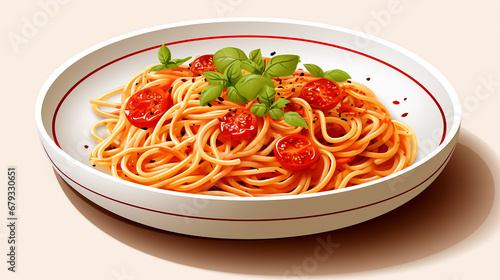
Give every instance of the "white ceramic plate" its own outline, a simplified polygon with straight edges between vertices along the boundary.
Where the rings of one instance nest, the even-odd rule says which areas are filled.
[[[243,239],[277,238],[303,235],[333,230],[365,221],[394,209],[408,201],[425,189],[441,172],[452,154],[457,139],[460,123],[460,106],[457,96],[448,82],[437,70],[417,56],[395,45],[361,33],[335,27],[294,21],[251,19],[229,19],[200,21],[162,26],[140,31],[104,42],[72,58],[53,73],[40,91],[36,106],[36,120],[40,137],[49,160],[64,180],[84,196],[106,209],[136,222],[173,232],[207,237]],[[246,52],[260,48],[263,55],[291,53],[300,55],[302,62],[320,65],[325,69],[339,68],[349,72],[353,79],[364,83],[374,90],[394,118],[408,123],[416,132],[419,143],[419,153],[415,163],[403,171],[373,182],[341,190],[300,196],[269,198],[227,198],[187,194],[155,189],[119,180],[90,166],[88,160],[90,152],[95,143],[89,135],[90,126],[100,118],[92,112],[89,100],[108,90],[124,84],[131,76],[157,60],[157,49],[163,43],[167,44],[175,57],[195,56],[214,52],[223,47],[231,46],[240,48]]]

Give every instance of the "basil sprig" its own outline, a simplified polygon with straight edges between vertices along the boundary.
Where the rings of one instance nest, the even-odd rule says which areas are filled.
[[[274,87],[265,85],[258,95],[259,103],[253,104],[250,111],[257,116],[264,117],[267,113],[272,118],[277,120],[283,117],[285,121],[290,125],[295,126],[299,126],[308,129],[307,122],[303,119],[301,115],[296,112],[288,112],[284,113],[283,109],[286,105],[290,103],[291,101],[281,97],[275,100],[276,93]]]
[[[214,64],[219,72],[208,71],[204,73],[209,85],[201,92],[200,99],[200,105],[203,106],[215,101],[222,93],[224,89],[228,89],[226,93],[231,102],[247,104],[248,102],[258,98],[259,102],[252,105],[250,111],[257,116],[263,117],[268,114],[274,119],[284,118],[285,122],[293,126],[299,126],[308,128],[307,124],[303,118],[296,112],[290,112],[284,113],[282,109],[291,101],[279,97],[275,102],[276,94],[272,78],[276,77],[292,75],[296,69],[300,59],[298,55],[278,55],[273,57],[269,62],[266,68],[266,63],[262,56],[260,49],[252,50],[248,56],[240,49],[232,47],[226,47],[216,52],[213,57]],[[243,75],[241,70],[245,70],[250,73]]]
[[[343,82],[347,80],[347,79],[351,79],[351,76],[343,70],[337,69],[332,70],[324,71],[318,66],[314,64],[304,64],[304,66],[312,75],[316,77],[321,78],[321,77],[326,78],[335,82]]]
[[[248,56],[240,49],[232,47],[226,47],[216,52],[213,57],[214,63],[219,72],[211,71],[204,72],[205,78],[210,84],[202,90],[199,100],[202,107],[218,99],[225,88],[229,101],[246,104],[258,98],[259,102],[252,105],[250,111],[261,118],[267,115],[277,120],[283,117],[284,121],[290,125],[308,128],[307,122],[296,112],[285,112],[281,110],[292,101],[282,98],[275,99],[276,94],[272,78],[293,75],[301,58],[296,55],[276,55],[267,64],[263,58],[260,49],[252,50]],[[151,68],[149,72],[178,67],[191,58],[191,56],[181,59],[172,59],[170,50],[163,43],[158,52],[158,58],[161,64]],[[304,64],[304,66],[313,76],[326,78],[336,82],[342,82],[352,78],[349,74],[339,69],[325,71],[315,64]],[[248,74],[243,75],[242,70],[247,70]]]
[[[163,43],[162,45],[159,49],[158,54],[158,58],[161,64],[155,66],[150,69],[150,73],[152,71],[158,71],[167,68],[175,68],[181,65],[185,62],[192,58],[191,57],[191,56],[186,58],[180,59],[172,59],[170,50]]]

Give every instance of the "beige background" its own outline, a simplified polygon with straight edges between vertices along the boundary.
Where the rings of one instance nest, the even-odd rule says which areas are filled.
[[[18,273],[8,273],[6,264],[7,226],[0,226],[0,279],[103,279],[107,280],[154,279],[432,279],[446,280],[479,279],[499,279],[500,225],[498,194],[500,157],[498,114],[500,102],[500,1],[435,1],[387,0],[365,1],[256,1],[244,0],[138,1],[133,6],[120,1],[39,0],[35,1],[2,1],[0,35],[2,122],[1,169],[14,164],[18,169]],[[43,83],[56,68],[69,58],[98,43],[122,34],[157,25],[189,20],[220,17],[268,17],[304,20],[334,25],[366,32],[397,44],[415,53],[431,63],[447,77],[456,89],[463,106],[463,127],[455,154],[441,176],[420,196],[393,212],[363,224],[332,232],[311,236],[269,241],[233,241],[196,238],[159,231],[128,222],[100,209],[78,195],[56,175],[49,163],[38,140],[34,119],[35,99]],[[314,252],[321,244],[320,239],[338,245],[327,257],[318,259]],[[0,190],[0,224],[7,224],[6,187]],[[23,35],[23,27],[35,23],[35,29]],[[16,35],[19,41],[10,41]]]

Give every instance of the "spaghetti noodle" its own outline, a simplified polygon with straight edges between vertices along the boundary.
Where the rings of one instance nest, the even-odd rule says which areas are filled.
[[[149,71],[158,64],[153,64],[133,76],[125,85],[107,92],[91,101],[93,111],[104,118],[93,125],[90,133],[97,143],[91,153],[90,162],[109,171],[115,177],[156,188],[196,194],[245,197],[305,194],[344,188],[378,179],[399,171],[413,163],[417,152],[416,134],[405,123],[392,119],[388,111],[371,90],[363,84],[349,80],[337,83],[343,97],[335,107],[328,110],[313,108],[310,103],[301,97],[301,91],[307,83],[318,79],[306,71],[296,70],[292,75],[273,78],[277,97],[291,101],[284,108],[284,112],[295,111],[307,122],[307,128],[288,124],[283,118],[275,119],[269,116],[257,117],[255,133],[244,140],[233,140],[222,137],[220,125],[221,121],[230,111],[247,110],[259,100],[251,100],[246,104],[229,101],[226,91],[208,106],[200,106],[200,94],[209,84],[204,75],[195,76],[187,65],[155,71]],[[127,103],[136,92],[144,89],[162,86],[171,104],[152,127],[136,127],[127,118]],[[310,166],[297,170],[286,169],[277,158],[277,141],[289,135],[300,135],[306,138],[318,153],[317,158]],[[114,96],[119,102],[109,101]]]

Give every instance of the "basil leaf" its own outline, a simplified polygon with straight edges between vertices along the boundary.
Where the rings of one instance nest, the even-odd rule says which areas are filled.
[[[222,93],[222,89],[220,86],[216,85],[209,85],[203,89],[200,95],[199,102],[200,100],[200,105],[203,106],[208,105],[206,104],[211,103],[217,99]]]
[[[276,108],[280,109],[285,107],[285,106],[291,102],[291,101],[281,97],[277,99],[271,106],[271,108]]]
[[[236,60],[227,66],[224,72],[224,76],[229,82],[229,84],[234,85],[241,79],[243,75],[242,72],[241,68],[241,64],[239,60]]]
[[[343,82],[347,80],[347,79],[351,79],[351,77],[349,74],[342,70],[339,69],[336,69],[327,71],[324,73],[324,77],[333,81],[338,82]]]
[[[159,49],[158,54],[158,58],[160,62],[161,63],[165,65],[171,60],[171,53],[169,49],[163,43],[162,45]]]
[[[257,65],[254,61],[250,60],[243,60],[245,61],[241,61],[241,68],[251,73],[256,74],[262,75],[263,69],[263,68],[261,69],[259,65]]]
[[[261,51],[260,49],[254,49],[256,50],[252,50],[249,54],[249,59],[257,63],[258,60],[262,60],[262,56]]]
[[[250,109],[251,112],[257,116],[262,117],[264,117],[268,112],[269,108],[265,105],[260,103],[256,103],[255,105],[254,103]]]
[[[224,72],[225,68],[230,65],[233,61],[238,60],[246,60],[248,59],[245,53],[241,50],[237,48],[231,47],[226,47],[216,52],[213,57],[214,64],[218,70],[218,71],[223,72]]]
[[[283,110],[277,108],[273,108],[271,109],[270,109],[268,113],[273,119],[277,120],[284,116],[284,114]]]
[[[289,112],[284,113],[284,118],[285,122],[292,126],[299,126],[308,129],[308,127],[307,122],[303,119],[301,115],[296,112],[289,111]]]
[[[217,85],[222,87],[223,88],[227,88],[225,87],[229,86],[229,82],[226,77],[222,74],[218,72],[212,71],[207,71],[203,73],[206,79],[210,84],[211,85]]]
[[[264,86],[267,85],[270,87],[274,88],[274,82],[270,79],[260,75],[254,74],[245,74],[234,86],[238,91],[240,95],[244,97],[250,101],[255,99],[258,95]]]
[[[294,71],[295,71],[299,61],[299,56],[295,55],[279,55],[273,57],[269,62],[267,67],[263,75],[269,78],[283,76],[287,76],[292,75]]]
[[[165,65],[161,64],[159,65],[153,66],[150,70],[149,72],[155,71],[159,71],[164,69],[166,68]]]
[[[173,59],[169,61],[165,64],[166,68],[175,68],[181,65],[185,62],[192,58],[190,57],[192,56],[182,59]]]
[[[229,100],[229,101],[237,103],[240,103],[247,104],[247,102],[246,98],[245,98],[238,93],[237,89],[233,86],[229,86],[226,93]]]
[[[259,49],[257,49],[250,52],[249,55],[250,60],[254,62],[259,67],[257,68],[260,72],[261,75],[264,72],[266,64],[264,59],[262,57],[261,50]]]
[[[268,107],[272,106],[271,105],[274,101],[275,95],[275,91],[274,86],[272,87],[269,86],[265,84],[259,93],[259,102],[266,105]]]
[[[314,64],[304,64],[304,66],[314,77],[318,77],[319,78],[324,76],[324,71],[318,66]]]

